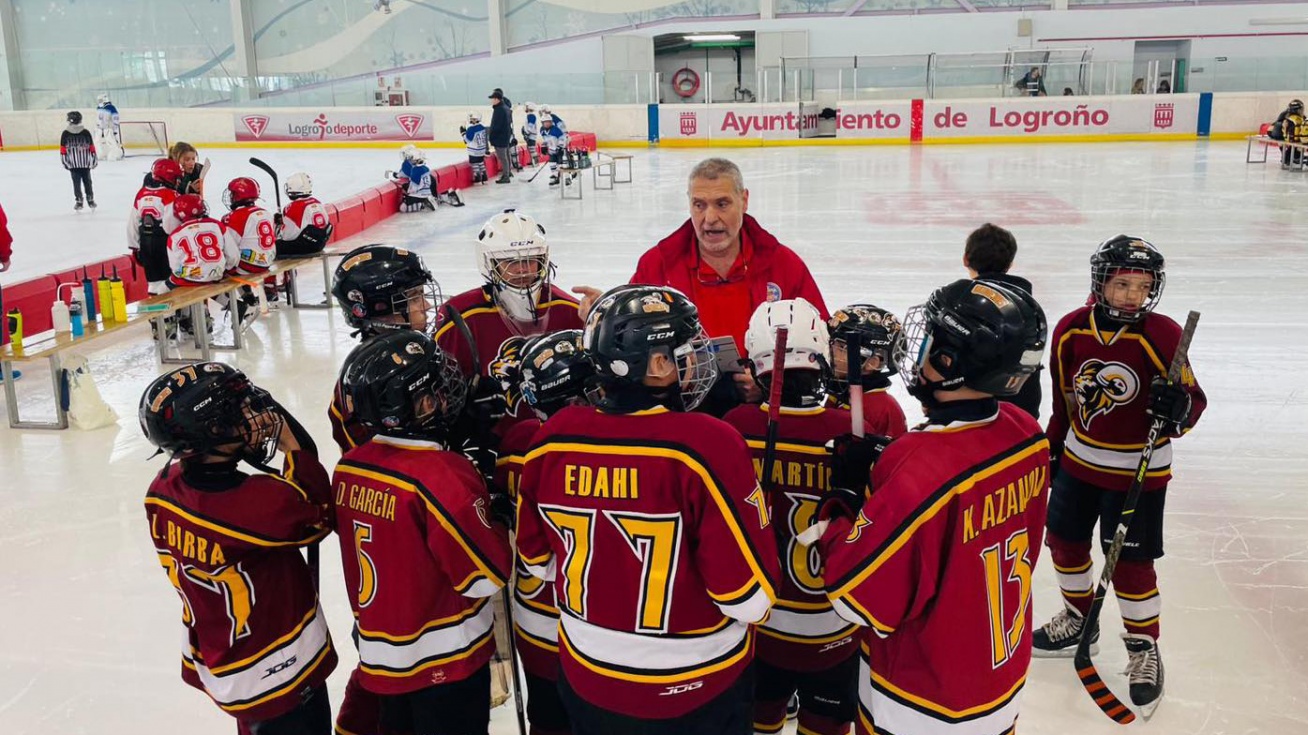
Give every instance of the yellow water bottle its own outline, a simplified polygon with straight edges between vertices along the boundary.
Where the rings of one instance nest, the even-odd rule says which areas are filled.
[[[8,312],[6,316],[12,349],[16,352],[21,351],[23,346],[23,320],[21,312],[15,307]]]
[[[124,282],[119,277],[115,266],[114,272],[114,276],[110,283],[113,317],[116,322],[121,323],[126,323],[127,319],[127,307]]]
[[[104,276],[103,270],[102,275],[97,281],[97,296],[99,307],[99,311],[105,324],[113,323],[115,319],[112,303],[110,280]]]

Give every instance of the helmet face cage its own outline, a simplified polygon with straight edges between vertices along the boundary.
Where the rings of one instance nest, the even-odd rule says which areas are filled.
[[[241,426],[241,434],[246,446],[242,458],[254,464],[266,464],[275,456],[284,419],[271,396],[266,390],[251,385],[248,395],[241,405],[240,410],[244,420]]]
[[[900,342],[898,353],[894,358],[899,374],[905,385],[912,386],[916,384],[921,373],[921,369],[929,358],[933,343],[933,331],[927,315],[927,304],[920,304],[909,309],[903,323],[903,338]]]
[[[333,281],[332,292],[350,326],[370,335],[388,331],[412,329],[430,336],[434,334],[437,312],[444,301],[440,286],[416,254],[386,246],[372,245],[360,248],[348,255],[337,268]],[[414,323],[413,314],[419,310],[425,314],[425,324],[420,327]]]
[[[685,411],[692,411],[704,400],[718,376],[716,360],[710,349],[710,340],[701,325],[696,335],[672,351],[672,356],[676,362],[681,396]]]
[[[541,296],[549,291],[552,275],[547,236],[543,227],[529,215],[510,209],[490,218],[483,226],[476,239],[476,258],[479,271],[490,287],[491,295],[497,305],[513,320],[519,322],[535,321],[539,316],[537,307]]]
[[[434,335],[438,311],[443,302],[443,296],[437,283],[433,279],[391,295],[389,314],[401,316],[403,321],[395,322],[377,318],[384,315],[375,315],[364,320],[366,327],[373,331],[406,329],[418,331],[430,337]],[[421,330],[412,323],[415,306],[425,314],[425,324]]]
[[[267,463],[275,454],[284,419],[278,406],[268,392],[253,385],[243,373],[224,364],[211,362],[189,365],[155,380],[142,396],[139,417],[143,431],[152,444],[179,460],[214,453],[220,447],[237,444],[242,446],[230,457],[260,465]]]
[[[407,390],[412,409],[412,422],[408,428],[421,433],[449,424],[463,409],[467,394],[467,383],[456,362],[442,350],[431,356],[427,364],[429,377],[420,388]]]
[[[229,210],[233,210],[248,203],[252,203],[259,198],[259,189],[257,183],[246,177],[231,180],[223,193],[223,203]]]
[[[1111,319],[1129,323],[1139,321],[1155,309],[1161,299],[1166,279],[1165,274],[1161,269],[1149,268],[1128,268],[1116,263],[1098,263],[1092,267],[1092,277],[1093,291],[1096,302]],[[1126,310],[1113,307],[1108,300],[1106,292],[1108,284],[1115,276],[1130,273],[1142,273],[1151,275],[1153,279],[1149,294],[1138,310]]]

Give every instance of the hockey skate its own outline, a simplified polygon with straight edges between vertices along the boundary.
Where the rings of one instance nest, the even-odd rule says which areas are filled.
[[[1034,631],[1032,637],[1032,656],[1039,658],[1064,658],[1073,656],[1080,638],[1084,620],[1080,612],[1065,605],[1049,622]],[[1097,643],[1099,636],[1099,630],[1097,622],[1090,632],[1091,639],[1090,654],[1095,654],[1098,650]]]
[[[443,195],[445,203],[449,204],[450,206],[457,207],[465,206],[465,204],[458,195],[455,190],[451,189]]]
[[[560,177],[556,174],[551,176],[549,183],[550,187],[558,186],[560,183]]]
[[[75,203],[74,209],[79,212],[84,209],[84,205],[83,201],[79,199]]]
[[[1164,669],[1157,642],[1149,636],[1134,634],[1122,634],[1129,657],[1128,664],[1124,672],[1129,678],[1131,702],[1139,708],[1144,719],[1150,719],[1160,702],[1164,687]]]
[[[91,210],[95,210],[97,207],[96,203],[93,198],[88,198],[87,204]]]

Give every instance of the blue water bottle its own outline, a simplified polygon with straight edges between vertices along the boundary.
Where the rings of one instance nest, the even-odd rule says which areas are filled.
[[[85,320],[87,324],[94,324],[97,318],[96,299],[96,285],[93,280],[89,278],[89,273],[84,267],[84,278],[82,282],[84,297]]]

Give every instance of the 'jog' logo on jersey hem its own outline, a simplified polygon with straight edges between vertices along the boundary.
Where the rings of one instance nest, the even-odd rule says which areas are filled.
[[[1079,409],[1078,414],[1082,425],[1088,429],[1094,418],[1108,413],[1117,406],[1129,403],[1138,395],[1140,384],[1138,376],[1127,366],[1121,363],[1091,359],[1084,362],[1077,371],[1073,381],[1073,387]]]

